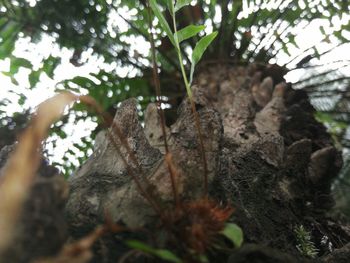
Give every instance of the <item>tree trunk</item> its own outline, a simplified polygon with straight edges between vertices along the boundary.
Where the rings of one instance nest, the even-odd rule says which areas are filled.
[[[323,125],[317,122],[313,116],[314,110],[303,90],[293,90],[290,85],[283,82],[284,70],[275,65],[251,65],[247,66],[208,64],[199,71],[193,89],[195,104],[199,117],[206,156],[209,196],[213,203],[235,209],[229,221],[236,222],[244,231],[244,244],[242,248],[210,259],[211,262],[308,262],[317,251],[318,262],[345,262],[350,256],[349,250],[350,232],[349,225],[339,223],[327,216],[333,205],[331,185],[342,164],[341,154],[333,147],[331,138]],[[115,222],[137,231],[106,236],[96,244],[94,262],[116,262],[128,249],[121,240],[135,238],[149,242],[162,236],[160,224],[175,209],[174,194],[168,169],[169,163],[174,165],[173,170],[180,202],[179,207],[190,207],[205,196],[205,174],[197,129],[189,101],[185,99],[179,107],[177,120],[167,130],[167,139],[173,162],[164,161],[165,151],[160,119],[154,104],[149,105],[145,114],[144,129],[139,121],[136,106],[136,100],[131,99],[122,103],[113,121],[121,128],[130,150],[126,149],[125,143],[116,136],[112,127],[109,132],[101,132],[97,137],[93,156],[69,179],[70,191],[66,212],[70,235],[74,238],[82,237],[104,222],[107,214]],[[311,238],[308,242],[301,239],[298,231]],[[188,209],[184,219],[197,211]],[[163,241],[154,246],[170,245]],[[181,226],[173,225],[174,230]],[[125,165],[123,157],[129,165]]]
[[[200,119],[207,161],[210,196],[215,202],[232,204],[235,209],[232,219],[243,229],[245,242],[273,248],[291,254],[290,260],[296,261],[303,256],[297,248],[298,242],[295,231],[302,226],[308,231],[320,257],[340,248],[350,240],[349,228],[338,224],[326,216],[332,207],[331,184],[342,165],[341,154],[332,145],[332,141],[324,126],[313,119],[314,110],[303,90],[295,90],[283,82],[283,69],[275,65],[264,66],[252,65],[247,67],[215,64],[204,67],[198,75],[194,91],[194,98]],[[104,210],[109,211],[114,221],[124,224],[128,227],[144,227],[151,229],[159,218],[130,177],[110,138],[100,134],[93,157],[70,179],[71,191],[67,209],[73,231],[80,234],[104,220]],[[137,175],[143,187],[164,211],[174,208],[170,177],[164,159],[164,142],[155,105],[149,105],[145,115],[145,129],[139,123],[134,100],[128,100],[122,104],[114,119],[122,129],[142,169]],[[177,121],[167,131],[167,138],[178,175],[178,191],[182,201],[199,199],[204,193],[203,166],[195,121],[189,103],[186,98],[179,108]],[[131,163],[131,156],[123,149],[122,153]],[[258,247],[246,253],[258,253],[262,249]],[[271,254],[266,257],[268,262],[275,257]],[[123,148],[120,141],[116,140],[119,148]]]

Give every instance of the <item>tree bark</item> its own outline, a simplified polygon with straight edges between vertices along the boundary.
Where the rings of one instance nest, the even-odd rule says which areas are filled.
[[[281,82],[283,69],[275,65],[262,66],[252,65],[247,67],[215,64],[204,67],[198,75],[196,84],[193,88],[196,106],[200,119],[208,165],[208,175],[210,186],[210,198],[222,203],[232,204],[236,210],[231,219],[243,228],[246,243],[253,243],[272,248],[288,253],[292,259],[297,260],[302,256],[296,247],[298,243],[295,234],[295,229],[302,225],[311,232],[312,241],[319,251],[318,256],[330,256],[333,250],[340,248],[350,240],[349,227],[340,225],[326,216],[334,204],[331,194],[331,185],[342,164],[341,154],[333,147],[331,138],[323,125],[317,122],[313,116],[314,110],[309,102],[307,94],[301,90],[293,90],[290,84]],[[100,134],[93,157],[70,179],[71,193],[67,207],[71,227],[75,233],[82,234],[88,225],[93,226],[104,220],[104,210],[109,211],[114,221],[124,224],[129,227],[152,227],[158,216],[142,196],[132,180],[109,138]],[[129,100],[122,104],[115,117],[115,122],[120,125],[143,171],[138,177],[145,187],[165,210],[174,207],[169,175],[164,162],[164,142],[159,119],[154,105],[149,106],[145,115],[145,128],[138,122],[135,101]],[[179,107],[177,122],[167,129],[167,136],[178,174],[178,190],[182,201],[198,199],[203,193],[203,169],[195,123],[188,100],[186,98]],[[126,151],[122,152],[130,162],[130,157]],[[118,147],[123,148],[117,139]],[[326,244],[321,240],[327,240]]]
[[[208,64],[199,71],[193,89],[194,99],[200,122],[208,168],[209,198],[217,204],[232,206],[235,210],[229,221],[237,223],[243,230],[245,242],[241,249],[232,251],[226,257],[214,258],[212,262],[310,262],[311,258],[300,252],[300,242],[295,231],[302,226],[309,234],[313,245],[317,252],[316,262],[345,262],[349,257],[350,228],[348,224],[338,222],[327,215],[334,203],[331,192],[331,185],[342,165],[341,153],[333,146],[331,139],[324,126],[316,121],[313,115],[315,111],[309,102],[307,94],[301,90],[293,90],[291,86],[282,81],[285,70],[275,65],[256,65],[242,66],[226,64]],[[97,136],[94,153],[69,180],[70,192],[66,208],[66,217],[69,227],[69,234],[74,239],[84,236],[106,220],[106,212],[112,221],[138,231],[105,236],[95,246],[94,262],[117,262],[128,250],[122,240],[133,238],[149,241],[151,237],[163,235],[159,232],[160,218],[175,209],[174,195],[165,155],[164,141],[160,121],[155,104],[150,104],[145,113],[144,128],[138,119],[136,100],[130,99],[122,103],[113,120],[121,128],[130,150],[126,149],[124,144],[110,128],[110,132],[103,131]],[[200,146],[193,113],[188,99],[184,99],[179,107],[177,121],[165,130],[175,170],[178,194],[183,205],[204,198],[204,171]],[[137,179],[138,185],[132,176]]]

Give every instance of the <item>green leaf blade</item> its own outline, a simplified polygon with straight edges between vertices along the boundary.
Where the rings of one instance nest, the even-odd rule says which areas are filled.
[[[162,28],[165,32],[169,39],[175,48],[177,46],[172,32],[169,25],[166,20],[161,11],[157,3],[156,4],[156,0],[150,0],[149,2],[152,10],[159,21],[160,24]]]
[[[158,249],[155,251],[155,255],[162,259],[172,262],[177,263],[181,263],[182,261],[174,254],[171,251],[162,249]]]
[[[160,0],[161,4],[166,6],[170,12],[171,13],[172,13],[173,5],[172,0]]]
[[[196,45],[193,51],[192,56],[192,61],[190,75],[190,83],[192,83],[194,71],[196,64],[199,62],[205,51],[212,42],[216,37],[218,33],[219,32],[214,32],[210,34],[203,37]]]
[[[175,12],[176,12],[182,8],[183,7],[188,5],[193,1],[191,0],[178,0],[176,3],[175,8]]]
[[[203,25],[188,25],[188,26],[182,29],[177,32],[177,36],[179,43],[194,36],[200,32],[201,31],[205,29],[205,26]],[[175,36],[174,37],[175,39]]]
[[[243,241],[243,232],[241,228],[237,225],[232,223],[227,223],[223,231],[221,233],[233,243],[235,247],[239,248],[242,245]]]
[[[181,259],[180,259],[174,254],[170,251],[165,249],[157,249],[150,246],[142,242],[135,240],[129,240],[125,243],[130,247],[141,251],[158,257],[164,260],[165,260],[176,263],[182,263]]]
[[[210,33],[212,34],[207,35],[200,40],[196,45],[192,55],[192,63],[197,64],[203,55],[205,51],[211,43],[216,37],[218,33],[216,32]]]

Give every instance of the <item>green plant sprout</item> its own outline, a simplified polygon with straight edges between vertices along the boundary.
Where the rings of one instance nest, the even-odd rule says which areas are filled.
[[[185,40],[195,36],[200,32],[205,29],[205,25],[190,25],[178,31],[176,25],[176,12],[192,1],[177,1],[176,4],[170,0],[166,0],[167,7],[172,17],[173,31],[171,29],[155,0],[149,0],[146,6],[148,10],[149,25],[150,33],[149,38],[151,46],[151,52],[153,68],[153,76],[155,85],[157,108],[158,113],[160,117],[165,149],[165,160],[168,166],[175,202],[175,211],[181,212],[172,215],[176,217],[184,213],[180,211],[185,209],[186,205],[180,203],[178,196],[176,184],[176,172],[173,165],[167,141],[165,129],[165,119],[160,100],[161,92],[158,70],[155,51],[155,43],[152,32],[152,11],[157,18],[163,30],[167,35],[174,47],[177,54],[183,79],[194,117],[200,145],[200,150],[204,166],[205,198],[197,200],[189,204],[195,209],[191,211],[201,210],[201,208],[209,209],[207,213],[214,212],[209,218],[215,218],[215,210],[219,214],[221,213],[226,214],[227,218],[221,222],[212,222],[221,225],[218,229],[214,231],[214,235],[220,235],[226,238],[236,248],[240,247],[243,241],[243,233],[240,227],[235,224],[225,222],[233,211],[231,209],[221,210],[216,208],[216,205],[208,199],[207,165],[201,131],[199,117],[195,107],[191,87],[196,64],[198,63],[209,45],[215,39],[217,32],[212,33],[203,37],[196,45],[192,54],[190,74],[188,79],[183,62],[182,52],[180,48],[180,43]],[[126,242],[129,247],[147,254],[169,262],[180,263],[184,261],[172,251],[162,248],[155,248],[150,246],[146,243],[136,240],[130,240]],[[205,263],[209,262],[204,249],[193,249],[193,243],[190,243],[186,253],[197,262]],[[191,224],[205,224],[202,222],[191,222],[185,231],[192,228]],[[209,243],[211,247],[222,248],[217,244]],[[180,224],[182,216],[173,222]],[[211,232],[210,225],[206,229],[204,225],[205,231]],[[199,240],[199,247],[203,240]],[[210,234],[206,238],[211,239]]]
[[[315,246],[311,239],[311,233],[305,229],[303,225],[300,225],[294,229],[294,234],[295,232],[297,244],[296,247],[300,253],[304,256],[312,258],[315,258],[318,254],[319,251]]]
[[[149,0],[149,4],[151,8],[158,20],[162,29],[163,29],[170,41],[174,46],[177,53],[180,67],[186,90],[194,116],[200,147],[200,153],[202,157],[204,172],[204,189],[205,195],[207,198],[208,192],[207,163],[206,158],[199,117],[195,107],[191,86],[192,84],[195,67],[202,57],[205,51],[212,42],[217,37],[217,32],[214,32],[205,36],[198,41],[192,53],[191,66],[189,79],[188,79],[183,62],[182,52],[180,48],[180,43],[185,40],[190,38],[196,35],[200,32],[205,29],[205,25],[189,25],[178,31],[176,24],[176,12],[182,8],[190,4],[191,0],[178,0],[175,5],[174,0],[166,0],[167,7],[172,17],[173,27],[173,32],[171,29],[157,3],[156,0]]]

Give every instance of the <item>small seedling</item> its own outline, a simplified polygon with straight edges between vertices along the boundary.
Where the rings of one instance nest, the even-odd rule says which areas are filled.
[[[178,56],[179,63],[184,83],[191,106],[194,117],[200,148],[200,153],[202,157],[204,172],[204,190],[206,198],[208,194],[207,162],[205,152],[199,117],[196,109],[191,88],[195,67],[202,57],[205,51],[212,42],[217,37],[217,32],[214,32],[205,36],[198,41],[192,53],[190,74],[188,79],[183,62],[182,52],[180,46],[181,42],[194,36],[206,28],[202,25],[190,25],[178,31],[176,24],[176,12],[182,8],[190,4],[191,1],[187,0],[177,1],[175,5],[174,0],[166,0],[167,8],[172,16],[173,32],[162,13],[156,1],[157,0],[149,0],[149,3],[162,28],[173,45]]]
[[[305,229],[303,225],[300,225],[294,229],[294,231],[297,243],[296,247],[300,253],[304,256],[312,258],[315,258],[318,254],[319,251],[315,246],[311,239],[311,233]]]
[[[215,32],[205,36],[197,43],[192,53],[191,67],[188,79],[183,60],[183,55],[180,47],[180,43],[196,35],[206,28],[202,25],[190,25],[178,31],[176,25],[176,12],[192,1],[177,1],[176,4],[171,0],[166,0],[166,5],[172,18],[173,30],[171,28],[162,13],[160,8],[155,0],[149,0],[148,4],[148,8],[150,32],[152,32],[152,24],[151,9],[157,18],[161,27],[166,34],[173,45],[177,54],[182,75],[188,98],[191,106],[195,121],[200,147],[199,149],[201,154],[204,168],[204,197],[197,200],[184,202],[179,200],[176,183],[177,174],[168,145],[166,140],[164,114],[159,101],[160,95],[160,81],[159,81],[154,41],[152,33],[150,33],[150,39],[152,50],[153,74],[156,89],[157,103],[157,107],[161,120],[165,149],[165,160],[168,166],[171,181],[175,199],[175,207],[162,211],[160,217],[167,241],[165,243],[166,247],[171,247],[171,250],[163,248],[154,248],[145,243],[133,240],[127,242],[128,246],[149,255],[173,262],[209,262],[206,254],[210,249],[215,248],[219,237],[222,236],[231,241],[234,247],[240,247],[243,241],[243,232],[238,226],[227,222],[233,211],[231,206],[221,207],[208,198],[208,190],[207,167],[205,152],[202,136],[199,117],[196,110],[191,87],[195,68],[209,45],[216,37],[217,33]],[[181,259],[176,255],[181,253]]]

